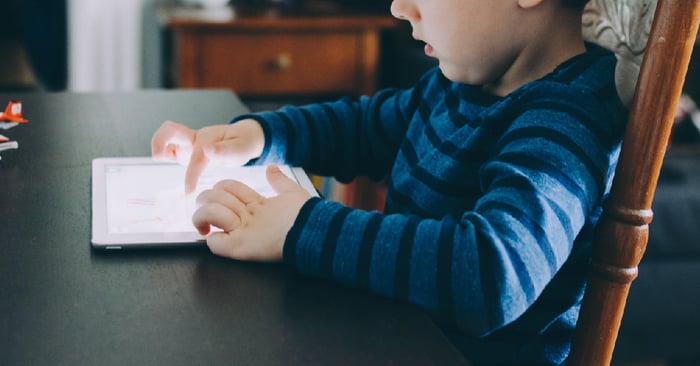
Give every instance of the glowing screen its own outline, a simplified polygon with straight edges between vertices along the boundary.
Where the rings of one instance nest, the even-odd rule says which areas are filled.
[[[112,234],[133,233],[196,232],[191,220],[196,207],[196,197],[203,191],[210,188],[219,181],[225,179],[235,179],[248,185],[265,197],[276,195],[265,178],[265,166],[207,168],[199,179],[198,186],[194,193],[187,195],[184,192],[185,167],[175,164],[137,164],[135,165],[106,165],[105,172],[107,219],[107,231]],[[287,176],[294,177],[289,166],[279,166]]]

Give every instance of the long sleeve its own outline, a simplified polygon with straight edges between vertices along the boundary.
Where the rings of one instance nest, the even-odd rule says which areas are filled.
[[[606,182],[616,159],[615,146],[606,145],[584,124],[568,115],[577,111],[557,112],[547,109],[527,112],[517,118],[495,145],[487,162],[472,170],[481,195],[470,208],[471,196],[459,194],[459,184],[471,180],[444,180],[451,168],[437,169],[444,174],[425,173],[423,165],[433,168],[452,164],[464,150],[456,149],[450,157],[439,158],[402,152],[397,159],[397,165],[418,166],[415,172],[392,175],[392,186],[402,184],[401,190],[389,192],[390,204],[400,206],[402,212],[387,214],[354,210],[335,203],[313,200],[305,206],[285,246],[285,259],[302,272],[327,277],[391,297],[416,303],[453,322],[471,335],[485,335],[517,319],[532,305],[568,258],[578,234],[586,225],[591,226],[606,189]],[[561,113],[555,126],[549,123],[554,113]],[[470,170],[464,167],[458,174]]]
[[[258,161],[262,163],[281,162],[302,167],[314,174],[336,177],[339,181],[348,182],[359,175],[368,176],[376,180],[382,180],[390,171],[400,144],[405,135],[409,120],[403,111],[417,102],[421,88],[408,90],[383,89],[372,98],[362,97],[357,100],[345,98],[335,102],[322,103],[299,107],[295,106],[287,106],[278,111],[239,116],[234,121],[252,117],[261,122],[266,138],[265,150]]]

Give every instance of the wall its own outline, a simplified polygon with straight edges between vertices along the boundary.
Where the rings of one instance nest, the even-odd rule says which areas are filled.
[[[159,87],[160,42],[154,7],[156,0],[127,0],[111,1],[89,0],[68,0],[69,38],[69,90],[79,92],[102,91],[127,91],[142,88]]]

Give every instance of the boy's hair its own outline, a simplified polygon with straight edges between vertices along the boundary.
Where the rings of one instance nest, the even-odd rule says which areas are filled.
[[[564,7],[573,8],[577,8],[582,9],[589,0],[561,0],[561,2]]]

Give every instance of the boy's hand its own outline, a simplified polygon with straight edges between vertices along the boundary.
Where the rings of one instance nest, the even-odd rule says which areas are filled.
[[[264,147],[264,134],[258,122],[252,119],[246,119],[230,125],[218,125],[206,127],[199,130],[194,130],[180,124],[170,121],[165,121],[154,134],[151,141],[152,157],[157,160],[174,161],[187,166],[185,181],[185,190],[188,194],[195,190],[199,176],[210,162],[218,164],[240,166],[251,160],[260,156]]]
[[[193,215],[193,223],[201,235],[208,235],[207,244],[214,254],[235,259],[266,262],[281,261],[285,239],[304,203],[311,197],[309,193],[284,174],[276,165],[270,165],[266,172],[268,181],[278,195],[267,199],[239,181],[228,180],[217,183],[211,190],[204,191],[197,199],[199,207]],[[222,230],[210,233],[212,225]]]

